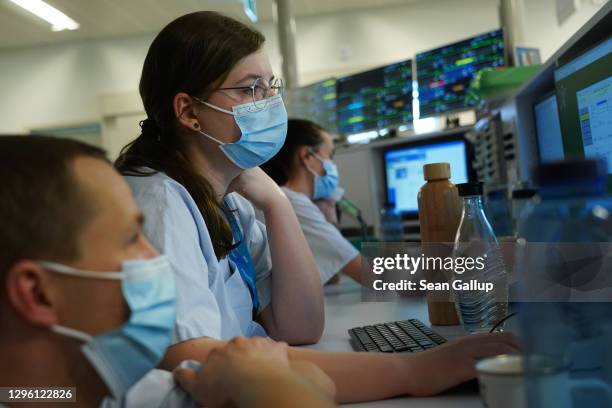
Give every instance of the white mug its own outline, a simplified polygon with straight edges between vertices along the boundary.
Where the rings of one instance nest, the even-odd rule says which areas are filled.
[[[528,408],[527,399],[526,384],[527,380],[534,387],[530,395],[530,401],[533,407],[542,408],[572,408],[572,392],[578,390],[582,391],[591,390],[601,393],[608,401],[606,406],[612,406],[612,385],[598,379],[570,379],[568,367],[552,356],[534,355],[527,357],[529,360],[527,365],[524,356],[520,355],[502,355],[479,361],[476,365],[480,388],[480,392],[485,408]],[[526,377],[526,366],[528,366],[529,373]]]

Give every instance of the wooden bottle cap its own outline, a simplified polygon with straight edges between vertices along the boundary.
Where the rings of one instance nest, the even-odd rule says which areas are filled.
[[[423,168],[424,178],[426,181],[432,180],[436,180],[449,179],[451,175],[450,170],[450,163],[432,163],[430,164],[425,164]]]

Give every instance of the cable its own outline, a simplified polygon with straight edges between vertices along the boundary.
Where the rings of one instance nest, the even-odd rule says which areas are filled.
[[[501,325],[506,321],[512,317],[518,314],[518,312],[513,312],[506,316],[493,326],[489,332],[489,333],[493,333],[497,327],[498,328]]]

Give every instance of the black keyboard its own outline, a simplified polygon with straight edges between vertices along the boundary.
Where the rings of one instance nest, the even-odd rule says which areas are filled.
[[[377,324],[368,326],[352,328],[348,330],[351,339],[351,343],[355,351],[380,352],[418,352],[430,349],[448,341],[416,318],[407,320]]]

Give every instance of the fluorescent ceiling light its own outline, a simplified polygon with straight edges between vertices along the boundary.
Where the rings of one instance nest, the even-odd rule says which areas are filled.
[[[374,130],[373,131],[363,132],[350,135],[347,138],[347,142],[350,144],[360,144],[367,143],[374,139],[376,139],[379,135],[378,136],[378,131]]]
[[[17,5],[32,13],[42,19],[50,23],[53,31],[71,30],[75,30],[79,28],[79,24],[75,21],[57,9],[41,0],[9,0]]]
[[[242,0],[243,4],[243,8],[245,13],[252,23],[257,23],[258,21],[256,2],[256,0]]]

